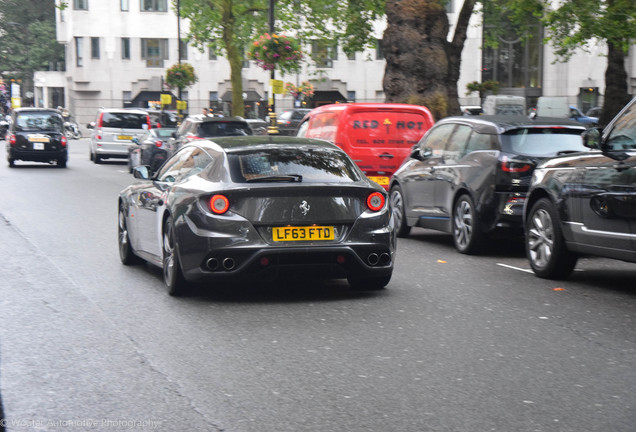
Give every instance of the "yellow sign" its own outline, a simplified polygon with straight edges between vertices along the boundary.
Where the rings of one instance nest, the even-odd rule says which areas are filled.
[[[186,110],[187,108],[187,101],[177,101],[176,106],[177,110]]]
[[[270,79],[270,87],[272,88],[272,92],[275,94],[283,94],[284,92],[284,84],[283,80],[280,80]]]
[[[172,103],[172,99],[171,95],[167,94],[161,94],[160,99],[161,101],[161,105],[169,105]]]

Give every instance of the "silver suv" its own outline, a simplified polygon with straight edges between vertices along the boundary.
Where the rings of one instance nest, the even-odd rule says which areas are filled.
[[[88,125],[88,129],[92,129],[90,148],[90,159],[97,164],[103,159],[114,158],[128,159],[128,148],[134,138],[140,138],[151,126],[150,118],[148,112],[142,110],[126,109],[99,109],[96,121]]]

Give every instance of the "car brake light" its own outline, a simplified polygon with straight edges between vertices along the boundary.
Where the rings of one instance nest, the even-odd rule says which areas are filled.
[[[163,143],[161,140],[156,140],[155,143],[156,147],[161,147]]]
[[[60,144],[61,142],[62,147],[66,147],[67,145],[67,139],[63,134],[60,140]]]
[[[9,140],[10,145],[15,145],[17,141],[17,139],[15,134],[11,134]]]
[[[229,207],[229,200],[225,196],[221,195],[215,195],[210,199],[209,203],[211,211],[216,214],[222,214],[228,211]]]
[[[152,129],[151,120],[150,122],[150,118],[151,117],[147,116],[147,122],[148,130]]]
[[[378,211],[382,209],[384,207],[385,203],[385,199],[384,195],[378,192],[373,192],[375,193],[370,194],[367,199],[367,205],[371,211]]]
[[[526,172],[532,169],[533,165],[529,163],[511,160],[507,157],[503,157],[501,163],[501,167],[502,171],[512,173],[521,173]]]
[[[101,129],[103,122],[103,113],[100,113],[96,127],[99,129]],[[99,139],[101,139],[100,137]]]

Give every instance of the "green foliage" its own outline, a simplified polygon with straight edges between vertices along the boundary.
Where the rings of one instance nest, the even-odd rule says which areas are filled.
[[[289,74],[299,71],[300,67],[300,62],[303,56],[298,39],[284,35],[265,33],[252,43],[247,54],[247,58],[256,62],[258,66],[265,70],[272,70],[276,68],[283,72]]]
[[[490,92],[494,94],[498,94],[500,82],[493,80],[488,80],[481,83],[474,81],[466,85],[467,90],[466,94],[467,96],[474,92],[478,92],[482,99],[486,93]]]
[[[188,63],[177,63],[166,70],[166,82],[171,88],[184,89],[196,83],[198,79],[195,73],[193,66]]]
[[[64,63],[64,47],[56,41],[55,14],[54,2],[31,0],[0,0],[0,48],[3,52],[0,56],[0,72],[5,79],[14,79],[23,81],[23,91],[32,90],[32,80],[34,71],[47,70],[50,64]]]

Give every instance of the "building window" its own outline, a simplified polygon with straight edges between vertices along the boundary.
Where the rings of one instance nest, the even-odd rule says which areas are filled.
[[[130,38],[122,38],[121,41],[121,58],[126,60],[130,60],[131,57],[130,52]]]
[[[130,91],[123,91],[122,94],[122,98],[124,103],[127,102],[131,102],[132,98],[132,92]]]
[[[347,59],[350,60],[356,60],[356,53],[354,52],[355,53],[347,54]]]
[[[88,0],[74,0],[73,2],[73,6],[74,10],[88,10]]]
[[[347,101],[350,102],[355,102],[356,98],[356,92],[354,91],[347,91]]]
[[[99,59],[100,57],[100,49],[99,38],[97,37],[91,37],[91,58],[94,59]]]
[[[167,0],[141,0],[141,11],[162,12],[167,12]]]
[[[312,43],[312,57],[315,63],[317,68],[329,68],[333,67],[333,60],[337,60],[337,45],[331,41],[325,40],[313,40]]]
[[[141,39],[141,47],[142,59],[146,61],[146,67],[164,67],[164,60],[168,60],[168,39]]]
[[[187,40],[181,39],[180,42],[180,58],[183,60],[188,60],[188,47]]]
[[[129,11],[129,0],[120,0],[120,5],[121,11]]]
[[[217,55],[213,46],[208,46],[208,56],[209,60],[217,60]]]
[[[76,66],[78,67],[82,67],[83,65],[83,38],[81,37],[75,37],[75,44]]]
[[[376,42],[376,60],[384,60],[385,56],[384,58],[383,40],[381,39],[377,39]]]
[[[483,27],[484,41],[492,28],[498,28],[497,39],[497,47],[485,47],[482,51],[482,82],[493,80],[499,82],[500,91],[506,88],[521,88],[526,89],[526,95],[530,95],[527,89],[539,89],[541,85],[542,46],[543,34],[542,28],[537,21],[536,24],[528,23],[525,33],[521,34],[504,15],[495,19],[489,19],[488,22],[500,22]]]

